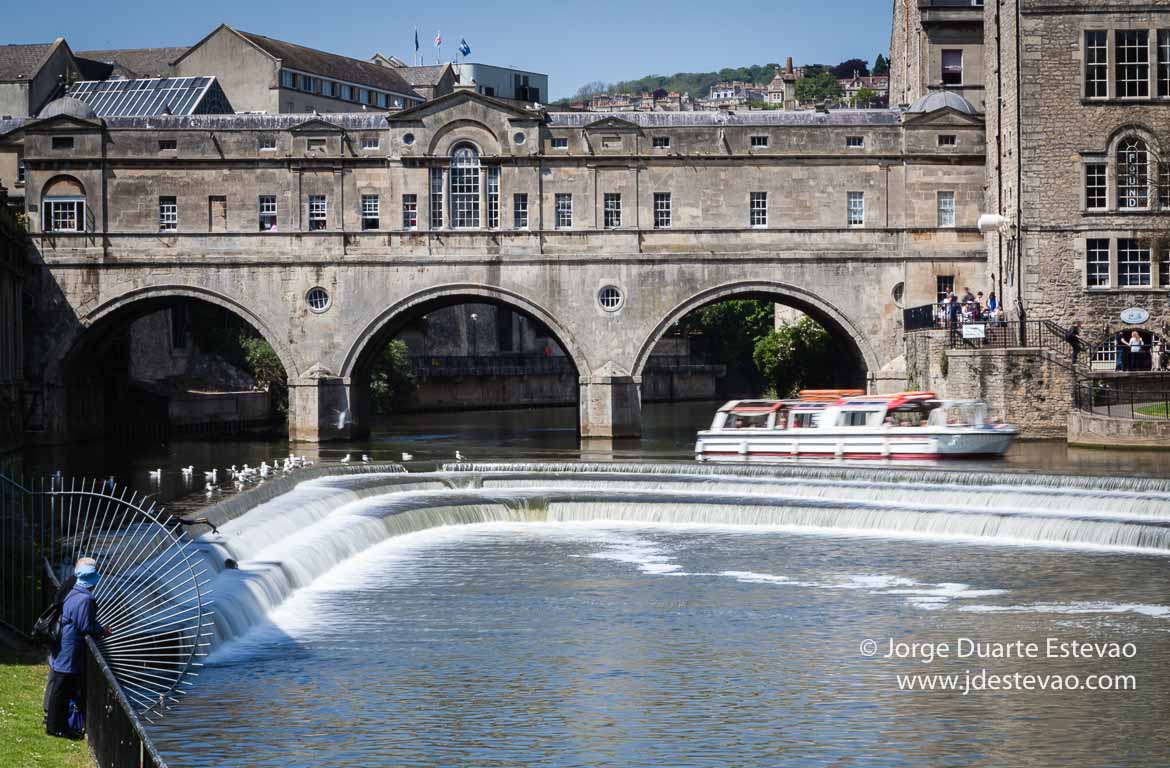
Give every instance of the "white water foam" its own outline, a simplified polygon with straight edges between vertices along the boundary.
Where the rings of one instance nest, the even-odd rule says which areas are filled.
[[[1103,615],[1132,613],[1155,618],[1170,618],[1170,606],[1143,604],[1128,604],[1097,602],[1074,602],[1065,604],[1053,603],[1041,603],[1029,605],[1002,606],[977,604],[959,607],[959,611],[974,613],[1028,613],[1084,615],[1099,614]]]

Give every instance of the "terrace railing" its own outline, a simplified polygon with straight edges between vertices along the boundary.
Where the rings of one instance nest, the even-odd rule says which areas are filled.
[[[1086,381],[1078,383],[1074,391],[1074,409],[1095,415],[1138,420],[1170,420],[1170,390],[1152,390],[1134,386],[1120,385],[1114,382]]]

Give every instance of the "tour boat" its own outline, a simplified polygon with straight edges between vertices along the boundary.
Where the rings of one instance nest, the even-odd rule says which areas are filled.
[[[777,400],[731,401],[719,409],[709,430],[698,432],[695,451],[697,461],[765,462],[785,459],[922,460],[999,457],[1007,451],[1018,435],[1016,427],[989,421],[985,402],[976,400],[945,400],[930,392],[907,392],[891,395],[866,395],[853,391],[801,392],[801,399]]]

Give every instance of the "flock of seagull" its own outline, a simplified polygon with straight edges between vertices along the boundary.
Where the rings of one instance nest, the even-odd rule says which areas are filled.
[[[259,467],[250,467],[247,463],[240,467],[233,465],[223,471],[226,480],[233,483],[237,492],[244,489],[247,485],[273,476],[279,473],[287,473],[300,469],[313,466],[314,462],[303,457],[291,454],[285,459],[273,459],[272,465],[263,460]],[[217,468],[203,472],[206,496],[209,498],[222,491],[219,482],[220,472]],[[191,482],[196,474],[194,464],[180,469],[184,481]],[[151,481],[157,483],[161,482],[163,472],[161,468],[148,471]],[[340,459],[340,464],[348,464],[354,461],[352,454],[348,453]],[[408,462],[414,459],[412,454],[404,451],[401,456],[403,462]],[[458,449],[455,453],[455,460],[461,462],[466,459]],[[363,453],[360,457],[361,463],[371,463],[370,457]],[[107,481],[112,487],[114,477]]]

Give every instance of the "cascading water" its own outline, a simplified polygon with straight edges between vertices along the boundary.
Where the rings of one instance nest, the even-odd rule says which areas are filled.
[[[216,574],[216,647],[244,635],[291,595],[342,562],[388,538],[428,528],[486,522],[611,522],[762,526],[793,530],[942,539],[968,539],[987,543],[1089,548],[1170,554],[1170,482],[1157,480],[898,470],[897,474],[857,468],[717,468],[685,466],[464,465],[436,473],[330,477],[307,481],[201,538],[202,555]]]

